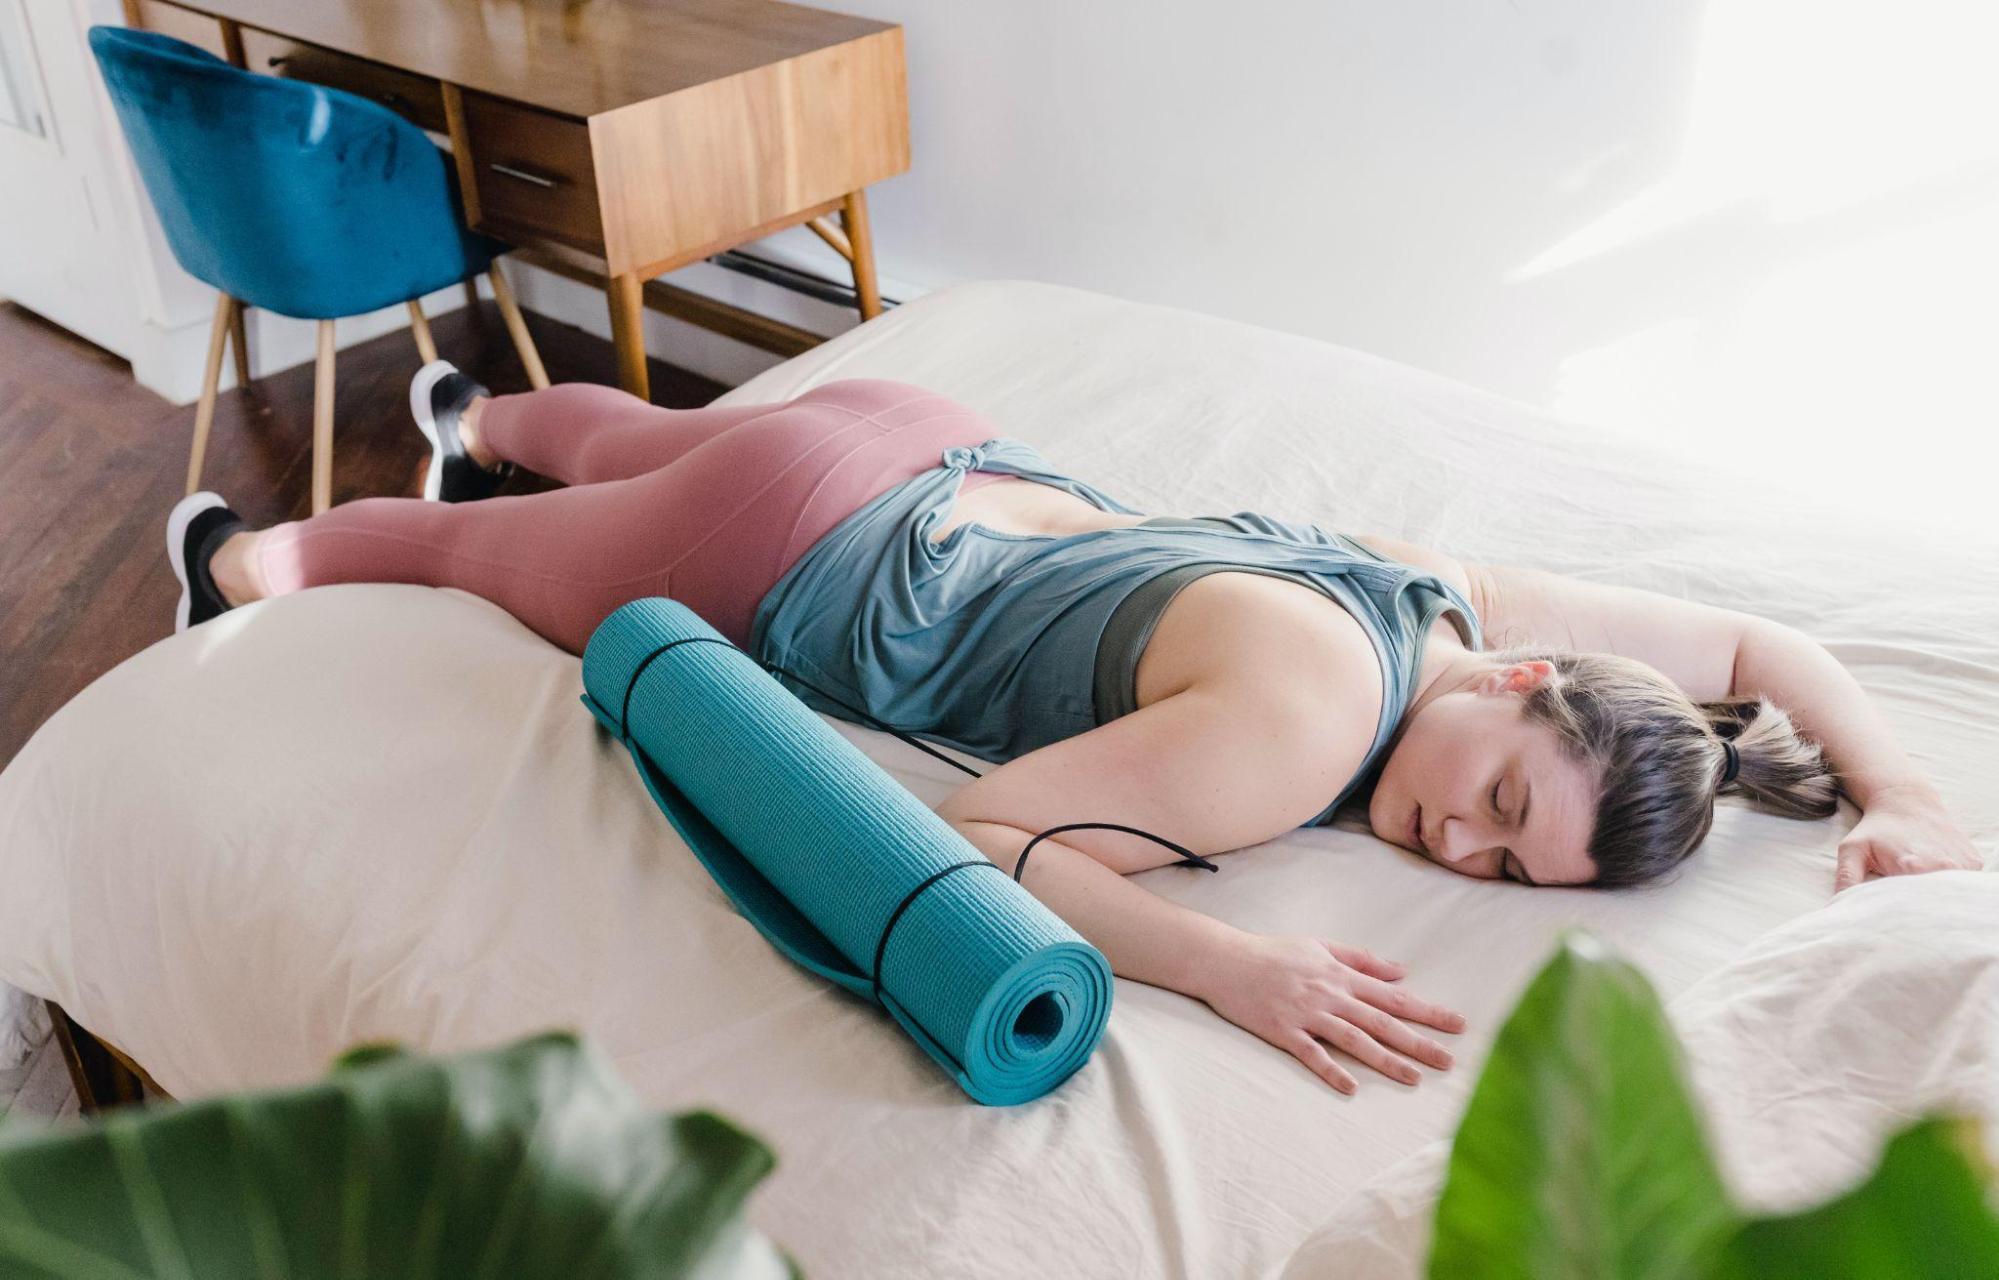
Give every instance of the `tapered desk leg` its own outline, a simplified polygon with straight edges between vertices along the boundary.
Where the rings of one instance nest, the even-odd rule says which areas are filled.
[[[215,409],[222,361],[236,307],[235,300],[225,294],[219,294],[214,312],[202,386],[197,406],[192,446],[186,481],[186,494],[198,492],[207,444]]]
[[[851,250],[852,271],[859,302],[859,310],[864,321],[878,316],[882,312],[864,189],[847,193],[842,211],[842,222]]]
[[[619,382],[623,389],[639,398],[649,400],[649,380],[643,332],[642,282],[634,272],[611,277],[608,286],[610,315],[618,366]]]
[[[330,508],[332,465],[335,385],[335,333],[333,320],[320,320],[318,324],[318,341],[313,419],[312,512],[316,515]]]

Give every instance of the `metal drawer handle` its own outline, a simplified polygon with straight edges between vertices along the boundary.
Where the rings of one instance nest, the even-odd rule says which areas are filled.
[[[498,163],[489,163],[489,168],[496,173],[546,189],[552,189],[562,184],[559,180],[529,171]]]

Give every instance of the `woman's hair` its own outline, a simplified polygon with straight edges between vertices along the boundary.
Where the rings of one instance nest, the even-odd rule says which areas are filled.
[[[1529,646],[1482,654],[1500,667],[1532,659],[1549,661],[1556,673],[1525,698],[1524,714],[1553,728],[1568,755],[1598,772],[1600,795],[1588,851],[1599,872],[1596,884],[1611,888],[1655,879],[1689,855],[1709,832],[1727,759],[1722,740],[1731,740],[1739,756],[1738,773],[1729,785],[1784,816],[1815,820],[1836,812],[1836,778],[1816,744],[1799,734],[1787,713],[1758,694],[1696,703],[1649,664],[1617,655]]]

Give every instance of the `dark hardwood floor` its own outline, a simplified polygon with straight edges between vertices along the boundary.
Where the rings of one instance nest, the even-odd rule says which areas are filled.
[[[177,588],[164,551],[164,519],[183,491],[194,406],[176,407],[135,384],[126,362],[12,304],[0,302],[0,768],[62,704],[105,670],[171,633]],[[255,527],[308,514],[313,369],[307,364],[223,394],[218,405],[201,485],[220,493]],[[395,332],[338,354],[333,499],[418,494],[426,448],[407,411],[407,384],[421,363],[408,332]],[[486,303],[437,317],[432,323],[439,353],[499,393],[526,390],[526,379],[494,305]],[[529,324],[552,380],[615,382],[611,346],[579,330],[529,315]],[[671,408],[703,406],[727,388],[654,360],[652,399]],[[520,473],[503,492],[530,492],[552,484]]]

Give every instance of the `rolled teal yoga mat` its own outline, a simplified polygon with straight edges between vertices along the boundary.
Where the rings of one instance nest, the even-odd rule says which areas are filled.
[[[998,1106],[1032,1100],[1055,1088],[1086,1062],[1102,1035],[1112,1004],[1113,976],[1104,956],[691,609],[663,597],[634,600],[611,613],[593,633],[583,658],[584,702],[602,726],[625,742],[652,797],[734,903],[780,951],[802,966],[884,1007],[975,1101]]]

